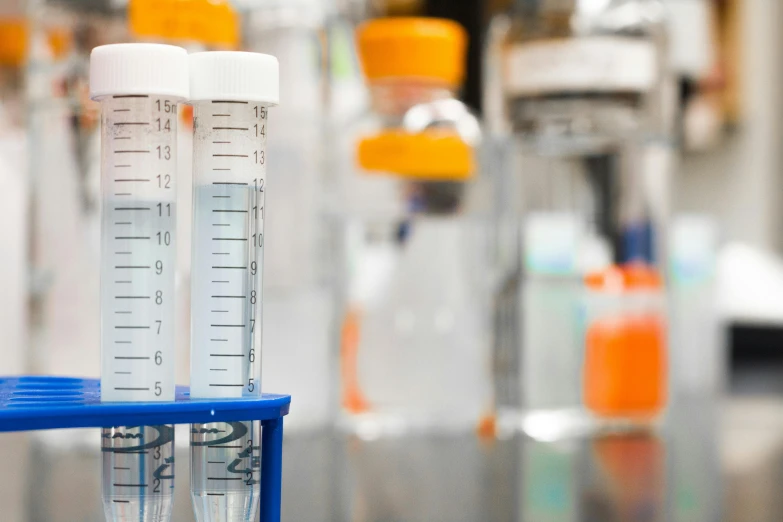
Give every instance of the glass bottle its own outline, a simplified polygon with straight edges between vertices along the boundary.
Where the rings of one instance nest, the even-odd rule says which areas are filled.
[[[25,168],[24,92],[23,88],[27,25],[22,14],[22,9],[19,5],[17,9],[0,9],[0,184],[2,188],[0,199],[0,215],[4,222],[15,224],[4,228],[0,236],[0,247],[5,254],[4,273],[0,278],[0,288],[4,288],[5,302],[5,312],[0,320],[0,331],[4,331],[5,345],[5,355],[0,363],[0,372],[7,375],[22,373],[25,368],[28,338],[28,311],[29,285],[27,276],[28,268],[29,189]]]
[[[274,55],[286,66],[280,69],[281,103],[271,118],[276,132],[269,135],[267,144],[269,160],[275,173],[268,179],[269,189],[276,195],[267,203],[264,269],[263,392],[282,390],[297,396],[299,408],[290,415],[288,433],[322,429],[328,424],[330,411],[329,318],[328,264],[324,262],[326,232],[319,215],[325,160],[324,152],[330,103],[328,75],[328,25],[332,15],[331,2],[324,0],[244,0],[238,4],[243,14],[243,44],[246,50]]]
[[[336,288],[342,426],[368,437],[407,431],[464,430],[477,426],[491,407],[489,352],[491,336],[489,286],[488,182],[476,171],[476,152],[481,132],[477,120],[455,96],[464,74],[466,35],[459,25],[438,19],[394,18],[366,22],[357,30],[357,45],[369,91],[370,108],[339,136],[341,157],[328,183],[328,214],[338,251]]]
[[[634,262],[657,268],[664,258],[669,166],[672,149],[669,142],[674,104],[672,84],[667,71],[662,6],[658,0],[517,0],[508,14],[496,17],[491,24],[486,51],[485,111],[497,162],[492,167],[502,171],[503,187],[499,194],[503,216],[499,254],[507,293],[513,296],[506,305],[515,319],[501,325],[496,359],[500,374],[511,374],[507,381],[516,383],[497,398],[502,419],[536,437],[555,438],[583,431],[589,424],[584,406],[583,369],[586,330],[582,298],[584,274]]]
[[[32,304],[33,339],[29,356],[30,371],[57,374],[98,375],[98,278],[100,223],[100,141],[98,104],[88,98],[89,53],[95,46],[136,41],[181,44],[189,49],[233,47],[239,42],[233,11],[225,0],[132,0],[124,1],[100,0],[33,0],[27,3],[30,47],[27,58],[28,124],[32,210],[31,260],[33,289]],[[179,215],[178,269],[177,298],[178,343],[184,345],[176,353],[187,358],[189,322],[186,291],[190,256],[190,132],[180,132],[178,137],[179,163],[178,211]],[[180,382],[187,382],[188,361],[177,360]],[[181,129],[190,127],[190,109],[183,106],[180,116]],[[63,260],[62,251],[71,251],[72,255]]]
[[[672,368],[671,393],[679,405],[681,400],[719,397],[725,387],[727,376],[727,363],[725,355],[725,339],[722,333],[724,326],[719,315],[717,300],[716,265],[720,241],[719,224],[710,216],[696,213],[678,215],[672,218],[669,250],[670,304],[670,341],[672,348]]]
[[[26,4],[27,46],[25,74],[27,139],[30,209],[30,348],[27,352],[27,370],[35,373],[99,375],[99,297],[100,179],[99,112],[97,104],[89,99],[88,86],[89,53],[94,46],[128,38],[121,11],[109,2],[33,0]],[[63,251],[71,252],[63,258]]]

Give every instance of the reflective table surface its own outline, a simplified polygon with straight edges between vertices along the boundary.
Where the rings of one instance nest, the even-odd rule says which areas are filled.
[[[783,520],[783,399],[759,396],[682,404],[669,412],[666,429],[655,435],[647,433],[604,435],[558,442],[542,442],[519,436],[485,442],[473,437],[414,437],[370,441],[329,433],[290,433],[285,442],[283,520],[294,522],[477,522],[574,522],[739,521],[758,522]],[[0,487],[0,519],[4,522],[48,522],[103,521],[98,432],[72,430],[0,435],[0,459],[3,471]],[[189,492],[189,454],[186,445],[187,427],[181,428],[176,456],[176,486],[173,522],[194,521]]]

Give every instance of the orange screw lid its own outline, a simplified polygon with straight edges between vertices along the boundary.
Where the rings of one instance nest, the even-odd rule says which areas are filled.
[[[173,41],[191,41],[230,49],[237,48],[240,38],[239,17],[229,0],[130,0],[128,6],[128,17],[130,29],[134,35],[145,38],[162,39]]]
[[[429,80],[441,81],[451,85],[460,85],[464,78],[467,41],[467,34],[463,27],[455,22],[433,18],[399,17],[372,20],[360,25],[357,31],[357,46],[364,73],[368,81],[398,77],[411,77]]]
[[[0,19],[0,66],[21,67],[27,58],[29,34],[30,29],[27,21],[23,19],[10,19]],[[53,58],[58,59],[65,57],[70,50],[72,42],[72,33],[68,28],[60,26],[45,27],[46,40]]]
[[[52,27],[47,32],[47,42],[54,58],[61,59],[65,57],[71,50],[73,42],[73,36],[71,31],[66,27]]]
[[[399,130],[390,130],[362,139],[357,145],[357,163],[367,174],[383,172],[394,174],[400,177],[434,181],[465,181],[471,178],[475,170],[474,151],[460,136],[453,132],[445,130],[431,130],[414,134]]]
[[[24,63],[27,54],[28,26],[24,19],[2,19],[0,22],[0,66],[9,66],[16,67],[20,66]]]

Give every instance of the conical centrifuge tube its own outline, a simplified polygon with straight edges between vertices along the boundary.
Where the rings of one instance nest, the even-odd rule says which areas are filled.
[[[194,106],[193,225],[191,357],[191,396],[195,398],[239,398],[260,395],[262,280],[266,178],[266,144],[268,107],[278,103],[278,61],[272,56],[254,53],[232,52],[209,52],[190,55],[191,100]],[[255,519],[259,504],[260,468],[258,422],[229,422],[191,425],[191,494],[198,522],[249,522]]]

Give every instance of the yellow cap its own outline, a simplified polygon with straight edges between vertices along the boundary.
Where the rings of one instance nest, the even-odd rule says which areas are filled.
[[[73,42],[73,36],[71,30],[66,27],[52,27],[46,32],[47,42],[54,58],[58,59],[62,59],[70,52]]]
[[[23,65],[27,57],[29,34],[29,24],[23,19],[0,19],[0,66],[19,67]],[[61,60],[70,50],[72,42],[72,32],[65,26],[53,26],[45,28],[46,39],[53,58]]]
[[[462,84],[465,72],[465,57],[467,42],[467,33],[458,23],[447,20],[431,18],[400,17],[378,19],[366,22],[357,29],[357,45],[365,76],[370,80],[398,77],[412,77],[430,80],[442,81],[452,85]]]
[[[360,140],[357,149],[357,163],[368,173],[390,173],[401,177],[437,181],[464,181],[471,178],[475,169],[473,149],[455,132],[446,130],[430,130],[414,134],[399,130],[391,130]]]
[[[228,0],[130,0],[128,7],[128,16],[131,33],[141,37],[162,38],[172,41],[190,41],[232,49],[238,47],[240,36],[238,16]]]
[[[28,26],[24,19],[2,19],[0,22],[0,66],[8,66],[17,67],[23,64],[27,54]]]

